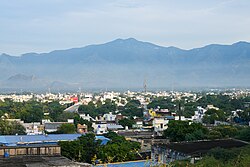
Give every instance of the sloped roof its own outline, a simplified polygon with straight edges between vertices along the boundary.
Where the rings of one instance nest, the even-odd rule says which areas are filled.
[[[237,147],[240,147],[248,145],[249,143],[244,141],[232,139],[219,139],[217,140],[208,140],[189,142],[177,142],[165,144],[162,145],[164,147],[175,150],[179,152],[191,155],[202,153],[205,153],[214,148],[218,147],[226,149]],[[158,144],[160,145],[162,144]]]

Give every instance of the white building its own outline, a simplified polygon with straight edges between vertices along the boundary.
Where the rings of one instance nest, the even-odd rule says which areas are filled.
[[[156,132],[160,132],[168,128],[168,125],[167,125],[169,121],[170,120],[165,119],[167,118],[161,117],[155,117],[153,120],[153,125],[155,133]]]
[[[25,127],[26,133],[28,135],[39,135],[43,134],[43,129],[44,129],[43,125],[40,124],[40,122],[35,122],[33,123],[25,123],[21,124]]]
[[[207,110],[199,106],[197,107],[197,111],[195,111],[195,115],[191,118],[195,121],[198,122],[202,122],[202,118],[204,117],[205,113]]]
[[[105,121],[115,121],[116,117],[116,115],[113,115],[112,112],[107,113],[109,114],[104,114],[103,117]]]
[[[85,120],[91,121],[95,121],[96,120],[89,115],[90,114],[80,114],[80,117]]]
[[[97,123],[92,123],[92,127],[94,128],[94,132],[98,135],[104,134],[108,132],[107,125],[107,123],[105,122],[99,122]]]

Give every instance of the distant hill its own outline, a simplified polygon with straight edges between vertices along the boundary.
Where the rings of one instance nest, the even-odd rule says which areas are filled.
[[[33,76],[28,76],[21,74],[17,74],[13,76],[12,76],[9,78],[8,79],[9,82],[23,82],[27,81],[31,82],[36,80],[36,77],[32,75]]]
[[[17,74],[10,77],[6,80],[2,81],[2,87],[7,88],[25,89],[28,88],[28,89],[39,88],[46,88],[46,85],[49,83],[45,83],[47,82],[40,79],[33,75],[30,76],[22,74]]]
[[[0,55],[0,79],[2,88],[11,87],[11,84],[3,84],[8,80],[8,83],[15,82],[16,79],[23,80],[28,78],[17,74],[24,74],[25,76],[39,76],[45,85],[37,83],[35,87],[55,87],[59,86],[63,89],[70,87],[78,89],[80,87],[84,89],[95,88],[101,89],[110,88],[122,88],[126,89],[137,88],[142,88],[144,79],[147,79],[148,87],[154,88],[209,87],[218,87],[237,86],[248,87],[250,82],[250,43],[246,42],[238,42],[231,45],[223,45],[213,44],[200,48],[185,50],[174,47],[163,47],[151,43],[139,41],[133,38],[127,39],[118,39],[107,43],[96,45],[91,45],[84,47],[65,50],[56,50],[49,53],[28,53],[17,57],[4,54]],[[33,82],[28,77],[29,82]]]

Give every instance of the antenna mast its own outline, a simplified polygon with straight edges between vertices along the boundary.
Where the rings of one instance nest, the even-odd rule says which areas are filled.
[[[145,78],[143,85],[145,94],[146,92],[147,94],[147,83],[146,79]]]

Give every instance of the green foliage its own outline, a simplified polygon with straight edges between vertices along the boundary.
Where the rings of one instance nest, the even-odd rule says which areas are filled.
[[[193,166],[197,167],[224,167],[224,164],[218,160],[213,157],[207,156],[208,157],[204,157],[201,161],[196,162],[198,163]]]
[[[50,113],[48,114],[50,115],[45,117],[52,120],[52,121],[56,121],[65,120],[66,116],[61,116],[63,113],[64,108],[65,110],[65,106],[60,105],[58,101],[56,101],[49,103],[43,103],[36,101],[18,102],[13,102],[13,101],[9,99],[5,99],[5,102],[0,101],[0,115],[2,115],[6,112],[8,114],[9,118],[22,119],[23,121],[28,123],[33,122],[41,122],[41,121],[44,117],[44,113]]]
[[[185,141],[190,141],[201,140],[206,138],[206,132],[205,134],[203,129],[197,129],[191,133],[186,134],[185,139]]]
[[[190,118],[194,115],[196,110],[197,110],[197,104],[194,102],[186,102],[188,103],[184,103],[184,111],[182,112],[183,116],[188,117],[186,118]]]
[[[236,109],[240,109],[244,110],[244,104],[245,102],[249,102],[250,97],[248,96],[249,97],[234,98],[233,99],[230,97],[226,95],[218,94],[220,95],[206,95],[202,97],[202,98],[197,101],[197,104],[200,106],[205,107],[210,104],[212,104],[217,107],[219,107],[219,108],[227,113],[229,113],[231,111],[235,111]]]
[[[80,150],[80,143],[77,141],[59,141],[58,144],[59,144],[61,148],[61,152],[62,156],[64,156],[72,160],[80,161],[80,155],[81,157]]]
[[[232,105],[236,103],[234,99],[233,103],[231,103],[231,98],[229,96],[225,95],[206,95],[197,101],[198,105],[203,106],[201,107],[206,107],[208,105],[212,104],[217,107],[218,107],[223,110],[228,111],[229,111],[233,110],[238,109],[238,105],[234,106],[235,105]]]
[[[40,122],[42,120],[43,116],[43,111],[41,103],[34,101],[30,101],[26,103],[21,103],[24,105],[21,108],[21,112],[19,111],[18,110],[15,115],[18,119],[19,118],[25,122],[29,123],[32,122]],[[13,109],[16,107],[11,108]],[[15,105],[15,103],[12,104]],[[13,112],[12,114],[14,114]]]
[[[247,109],[241,112],[237,112],[238,115],[242,122],[248,123],[250,120],[250,108]]]
[[[229,125],[221,125],[219,126],[213,127],[209,132],[207,137],[209,138],[207,139],[217,139],[224,138],[235,137],[238,133],[238,129],[236,127]]]
[[[172,166],[177,167],[183,166],[184,167],[188,166],[191,167],[249,167],[250,165],[250,147],[249,145],[244,147],[238,148],[227,149],[217,148],[210,150],[205,157],[198,161],[194,164],[190,164],[190,162],[186,161],[176,161],[171,164]]]
[[[111,131],[106,134],[104,134],[104,136],[110,139],[110,143],[120,143],[125,141],[126,140],[124,136],[119,135],[116,133]]]
[[[133,116],[142,117],[143,115],[143,108],[141,106],[140,102],[137,100],[130,100],[124,107],[120,107],[119,110],[122,115],[127,116]]]
[[[157,98],[152,101],[152,102],[147,105],[148,108],[152,108],[155,109],[159,107],[163,109],[175,110],[175,105],[171,100],[171,98],[167,98],[159,97],[161,98]]]
[[[200,140],[206,138],[208,131],[205,127],[201,126],[203,125],[198,123],[193,123],[189,124],[189,122],[185,121],[170,121],[168,125],[168,129],[164,130],[163,136],[170,139],[170,141],[176,142],[183,141],[187,141]]]
[[[95,118],[96,116],[105,114],[106,113],[112,112],[116,111],[117,107],[115,103],[109,100],[106,100],[104,105],[103,103],[103,105],[99,103],[100,104],[95,105],[93,102],[89,102],[88,105],[83,105],[79,106],[78,112],[80,113],[89,114],[90,116]]]
[[[76,133],[76,129],[74,125],[75,124],[65,123],[63,124],[59,127],[57,132],[60,134],[71,134]]]
[[[219,125],[221,126],[217,126],[212,129],[214,131],[220,132],[223,138],[234,137],[236,134],[237,136],[238,131],[239,130],[235,127],[228,125]]]
[[[101,146],[99,149],[98,156],[102,161],[103,162],[118,162],[135,160],[137,156],[137,153],[140,148],[140,144],[137,142],[128,141],[122,136],[120,136],[114,132],[110,132],[104,136],[112,140],[106,145]]]
[[[130,100],[125,106],[126,108],[139,107],[140,107],[141,104],[139,100]]]
[[[64,111],[62,112],[61,113],[55,120],[58,122],[67,122],[68,119],[74,119],[78,114],[70,112]]]
[[[79,124],[83,125],[83,124],[87,125],[88,130],[89,132],[93,132],[94,128],[92,126],[92,122],[89,121],[81,118],[79,117],[81,116],[77,115],[74,117],[74,123],[76,128],[78,123]]]
[[[88,105],[83,105],[79,106],[78,111],[80,114],[84,114],[82,113],[87,114],[88,114],[93,117],[99,116],[98,115],[97,111],[96,113],[95,110],[96,108],[93,102],[89,102]]]
[[[75,160],[80,162],[84,162],[91,163],[92,158],[97,154],[97,149],[100,145],[100,142],[97,142],[95,139],[95,135],[93,134],[85,134],[87,135],[83,135],[76,140],[74,141],[60,141],[59,144],[61,147],[61,149],[62,155],[72,160]]]
[[[15,135],[17,134],[21,135],[25,134],[25,128],[17,122],[15,121],[12,122],[0,119],[0,135]]]
[[[193,115],[194,117],[195,111],[193,110],[184,110],[182,113],[183,116],[187,118],[191,118]]]
[[[120,108],[120,113],[125,116],[133,116],[142,117],[143,115],[143,110],[144,109],[135,107],[133,108],[127,108],[124,107]]]
[[[210,157],[212,157],[221,163],[225,166],[244,166],[248,167],[249,166],[246,166],[250,164],[250,161],[246,162],[245,160],[249,160],[250,158],[250,146],[244,146],[246,147],[238,148],[226,149],[220,148],[216,148],[209,151],[207,155]]]
[[[182,110],[182,115],[186,117],[190,118],[194,115],[194,111],[195,111],[197,107],[197,103],[193,102],[189,102],[184,100],[184,99],[177,101],[172,101],[172,99],[170,98],[162,97],[154,99],[151,103],[148,104],[148,108],[152,108],[155,109],[159,107],[163,109],[168,109],[173,112],[176,112],[178,110],[178,106],[180,102],[183,109]]]
[[[238,139],[250,142],[250,127],[246,127],[248,128],[244,128],[240,130],[236,136],[237,139],[238,137]]]
[[[205,117],[204,115],[202,122],[203,120],[203,123],[212,124],[214,124],[215,121],[225,121],[226,117],[225,113],[223,112],[225,111],[220,110],[210,109],[205,113]]]
[[[214,130],[210,130],[212,131],[209,131],[208,135],[208,139],[218,139],[222,138],[222,134],[218,131]]]
[[[88,134],[81,136],[78,140],[72,141],[62,141],[58,143],[61,147],[62,151],[62,155],[70,159],[75,160],[80,162],[84,162],[91,163],[93,159],[98,159],[102,161],[103,162],[118,162],[123,161],[134,160],[137,154],[137,150],[140,149],[140,144],[136,142],[127,141],[124,137],[120,136],[113,132],[110,132],[104,136],[108,137],[112,140],[105,145],[101,145],[100,142],[95,140],[95,135],[93,134]]]
[[[238,155],[238,151],[235,151],[235,149],[231,150],[233,149],[231,149],[215,148],[211,150],[208,153],[208,155],[213,157],[218,160],[222,161],[224,163],[229,160],[237,157]]]
[[[168,125],[168,129],[165,130],[163,136],[164,134],[164,137],[168,138],[172,141],[190,141],[208,139],[214,139],[229,138],[233,138],[237,136],[237,138],[242,139],[240,140],[250,141],[250,128],[244,128],[240,130],[237,128],[233,126],[229,125],[224,125],[216,126],[212,128],[209,130],[206,128],[201,124],[197,123],[193,123],[189,125],[189,122],[183,121],[170,121]]]
[[[43,112],[47,112],[49,113],[49,117],[51,120],[56,122],[57,121],[61,121],[59,120],[63,117],[61,116],[63,112],[66,108],[66,107],[62,105],[57,101],[54,101],[50,103],[45,103],[44,105],[44,109],[45,111]]]
[[[132,128],[132,125],[135,124],[135,121],[131,119],[125,118],[118,121],[120,122],[117,122],[125,128],[127,126],[130,128]]]

